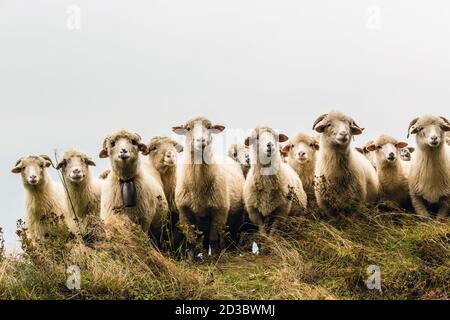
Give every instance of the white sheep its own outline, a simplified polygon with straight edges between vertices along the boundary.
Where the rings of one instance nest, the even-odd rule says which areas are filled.
[[[232,144],[229,148],[227,153],[229,157],[235,161],[240,164],[243,173],[245,177],[246,177],[250,168],[250,161],[249,150],[247,146],[238,144]]]
[[[279,143],[287,141],[288,137],[283,134],[279,134],[270,127],[256,127],[251,136],[247,138],[245,144],[250,147],[251,167],[246,179],[244,187],[244,201],[251,221],[258,226],[260,234],[273,233],[276,229],[281,220],[289,215],[295,215],[304,211],[307,205],[307,197],[299,177],[293,169],[287,164],[283,162],[279,149]]]
[[[213,125],[207,118],[199,117],[171,129],[177,134],[185,135],[184,162],[181,166],[178,175],[175,196],[176,204],[180,214],[180,224],[185,234],[192,254],[192,250],[198,241],[196,229],[203,234],[203,246],[207,251],[210,246],[212,255],[217,253],[223,246],[225,242],[224,233],[227,224],[230,228],[231,238],[236,241],[239,229],[243,221],[243,212],[244,208],[242,196],[244,177],[239,165],[233,161],[229,163],[218,163],[212,149],[212,135],[222,132],[226,127],[219,125]]]
[[[56,169],[61,171],[65,187],[65,194],[69,212],[68,227],[72,232],[85,234],[90,232],[100,214],[101,189],[103,180],[92,177],[89,167],[96,165],[92,158],[81,152],[73,150],[70,150],[65,152]]]
[[[295,171],[299,175],[308,199],[308,204],[312,204],[315,198],[314,191],[314,182],[315,178],[314,174],[316,159],[316,151],[319,150],[319,144],[318,139],[303,133],[299,133],[290,138],[287,145],[283,149],[283,153],[287,154],[288,163]]]
[[[415,157],[412,159],[409,178],[409,189],[413,205],[416,213],[422,216],[429,216],[431,207],[437,206],[437,213],[439,217],[444,217],[448,215],[449,208],[450,188],[450,153],[449,148],[445,143],[445,132],[450,132],[450,124],[447,118],[428,115],[412,120],[408,129],[408,138],[410,133],[416,135],[416,141],[417,149]]]
[[[408,177],[408,167],[405,162],[400,160],[400,150],[405,149],[408,144],[387,135],[381,135],[370,145],[366,147],[368,151],[373,152],[380,186],[380,196],[385,200],[392,201],[401,207],[407,209],[411,209],[411,202],[409,194]]]
[[[177,227],[179,216],[175,201],[175,193],[177,173],[177,165],[178,153],[183,152],[183,146],[168,137],[158,136],[150,139],[148,144],[149,156],[149,161],[146,167],[149,172],[153,175],[155,174],[155,169],[158,174],[157,178],[163,188],[169,207],[170,216],[168,220],[169,225],[168,226],[169,233],[167,236],[173,248],[177,249],[182,239],[181,234]],[[160,227],[163,227],[163,221],[158,221],[154,224],[160,224]]]
[[[20,159],[12,170],[12,173],[21,174],[23,184],[25,191],[25,225],[32,240],[41,240],[45,238],[54,231],[56,227],[64,225],[63,221],[68,217],[67,206],[62,185],[53,180],[47,170],[48,167],[53,166],[51,159],[48,156],[42,155],[40,156],[27,156]]]
[[[151,233],[150,227],[156,215],[168,216],[168,204],[160,184],[153,176],[149,174],[141,167],[140,163],[139,152],[148,156],[148,148],[143,142],[142,144],[140,135],[121,130],[120,131],[107,137],[103,143],[103,147],[100,153],[100,158],[109,158],[111,163],[112,168],[104,183],[102,190],[100,216],[108,224],[109,218],[119,214],[127,216],[132,221],[141,226],[143,231],[147,233]]]
[[[362,134],[363,129],[358,126],[353,119],[339,112],[333,112],[320,116],[315,122],[313,126],[314,130],[320,133],[320,149],[317,154],[317,159],[315,171],[316,179],[318,179],[316,189],[316,197],[319,207],[327,213],[335,213],[351,211],[357,209],[361,206],[376,200],[378,196],[379,184],[376,171],[367,158],[354,149],[350,147],[352,136]]]

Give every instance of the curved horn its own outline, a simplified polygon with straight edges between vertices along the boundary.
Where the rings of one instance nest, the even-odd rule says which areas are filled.
[[[328,114],[322,114],[322,115],[318,117],[315,121],[313,125],[312,130],[315,130],[316,125],[322,121]]]
[[[410,134],[410,130],[413,125],[417,123],[416,122],[420,119],[418,117],[414,119],[410,122],[408,129],[407,139],[408,137],[409,139]]]
[[[450,121],[446,118],[443,116],[439,116],[441,119],[449,125],[450,125]]]

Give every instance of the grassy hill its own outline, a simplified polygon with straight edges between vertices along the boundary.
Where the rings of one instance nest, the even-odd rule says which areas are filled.
[[[171,257],[154,249],[145,235],[127,221],[120,219],[95,242],[87,245],[75,238],[68,241],[58,238],[39,246],[31,244],[22,228],[18,232],[23,241],[24,252],[14,256],[3,254],[0,259],[0,299],[448,299],[450,295],[450,220],[439,221],[408,214],[383,213],[368,211],[357,215],[325,220],[312,217],[297,217],[288,219],[278,234],[269,238],[261,239],[255,234],[243,235],[243,245],[235,252],[226,252],[219,257],[189,262]],[[71,265],[78,265],[81,271],[81,289],[72,291],[66,288],[66,268]],[[366,285],[367,269],[371,265],[379,266],[381,273],[381,290],[369,290]],[[257,255],[251,254],[251,243],[255,240],[260,244],[261,252]]]

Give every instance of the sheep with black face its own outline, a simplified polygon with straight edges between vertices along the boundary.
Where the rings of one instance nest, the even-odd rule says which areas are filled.
[[[41,240],[54,231],[59,226],[64,225],[64,221],[68,216],[67,206],[62,185],[53,180],[46,169],[53,165],[51,160],[48,156],[43,155],[39,156],[27,156],[20,159],[11,171],[16,174],[21,174],[23,184],[25,191],[25,222],[30,238],[34,240]]]
[[[320,149],[317,154],[317,159],[315,171],[315,175],[318,180],[315,192],[318,204],[325,212],[330,213],[351,212],[377,199],[379,187],[378,177],[374,168],[366,157],[351,147],[351,140],[353,136],[362,134],[364,128],[360,128],[353,119],[342,113],[334,111],[320,116],[314,123],[313,128],[316,132],[320,133]]]
[[[409,189],[413,205],[417,214],[424,216],[429,216],[431,207],[437,207],[436,209],[438,216],[443,217],[447,216],[449,211],[450,185],[450,159],[449,148],[445,143],[445,133],[450,131],[450,122],[444,117],[426,115],[412,120],[408,129],[408,138],[410,134],[415,135],[417,148],[416,154],[411,163],[409,179]]]
[[[100,153],[100,158],[109,158],[112,170],[106,179],[102,189],[100,217],[107,223],[109,218],[118,214],[127,216],[130,220],[141,226],[143,231],[150,234],[150,227],[156,215],[168,216],[168,205],[160,183],[151,175],[146,172],[141,166],[139,154],[148,155],[148,149],[146,144],[142,143],[140,135],[123,130],[110,135],[104,140],[102,149]]]

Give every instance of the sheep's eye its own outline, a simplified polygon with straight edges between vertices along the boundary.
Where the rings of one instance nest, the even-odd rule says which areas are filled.
[[[115,143],[116,145],[115,141],[112,140],[110,143],[111,145],[111,147],[115,147]]]
[[[379,149],[383,148],[380,146],[375,147],[378,149]]]
[[[190,131],[192,129],[189,127],[184,128],[188,131]]]
[[[149,150],[152,152],[156,151],[157,149],[157,147],[153,147]]]
[[[131,141],[132,145],[137,145],[137,141],[134,139],[132,140]]]

